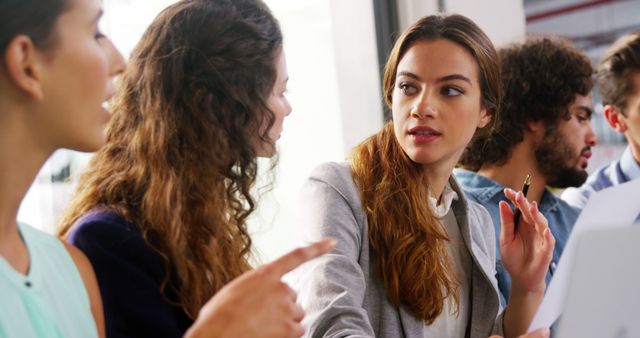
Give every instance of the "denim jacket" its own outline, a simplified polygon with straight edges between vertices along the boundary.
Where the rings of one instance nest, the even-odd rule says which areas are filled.
[[[497,258],[496,267],[498,284],[501,294],[501,304],[506,307],[511,285],[510,276],[502,264],[499,247],[499,238],[501,226],[498,202],[504,200],[513,206],[504,194],[502,185],[490,179],[471,171],[455,168],[454,174],[468,199],[472,200],[484,206],[488,211],[493,221],[496,237],[496,247]],[[539,211],[547,218],[549,227],[556,241],[553,256],[546,278],[547,286],[554,272],[580,210],[571,206],[546,189],[539,204]]]

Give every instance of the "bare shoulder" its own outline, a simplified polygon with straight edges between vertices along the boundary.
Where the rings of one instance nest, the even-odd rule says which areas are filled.
[[[86,273],[94,275],[93,268],[89,260],[85,254],[79,249],[72,245],[61,240],[67,250],[72,258],[82,277],[86,284]]]
[[[96,293],[99,297],[99,293],[98,282],[92,264],[88,258],[81,250],[74,246],[64,241],[61,241],[72,258],[80,274],[86,290],[92,303],[95,301]]]
[[[86,255],[79,249],[74,246],[63,241],[62,242],[72,258],[80,274],[88,296],[92,313],[98,330],[98,334],[100,338],[105,338],[104,315],[102,305],[102,301],[97,279],[92,265]]]

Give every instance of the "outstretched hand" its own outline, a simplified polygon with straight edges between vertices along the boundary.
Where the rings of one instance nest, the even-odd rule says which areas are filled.
[[[500,251],[502,262],[511,277],[513,285],[530,292],[544,291],[546,274],[553,255],[555,240],[548,226],[547,219],[541,214],[535,201],[531,203],[526,199],[522,193],[506,188],[504,193],[522,213],[518,226],[514,226],[514,213],[505,201],[501,201],[499,205],[502,226],[500,237]]]
[[[326,239],[308,246],[296,249],[274,261],[242,275],[225,286],[203,306],[196,321],[184,337],[190,338],[209,337],[229,337],[242,338],[246,337],[279,338],[299,337],[303,335],[304,331],[300,323],[304,316],[303,310],[296,302],[297,295],[287,284],[281,281],[282,276],[305,262],[331,251],[335,245],[335,239]]]

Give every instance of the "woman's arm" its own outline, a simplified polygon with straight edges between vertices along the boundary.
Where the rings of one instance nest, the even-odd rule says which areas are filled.
[[[505,189],[505,194],[523,213],[517,229],[514,225],[513,212],[506,202],[500,201],[500,211],[502,227],[500,238],[500,249],[503,264],[511,276],[512,285],[506,310],[504,316],[504,327],[505,337],[517,337],[526,332],[543,298],[546,285],[545,278],[553,253],[555,241],[548,226],[546,218],[539,211],[536,202],[529,203],[521,192],[517,193],[510,189]]]
[[[87,257],[78,249],[73,246],[63,242],[66,248],[73,260],[81,276],[90,301],[90,306],[96,325],[98,332],[98,336],[101,338],[105,338],[104,314],[102,300],[96,276],[92,266]]]
[[[366,260],[370,257],[360,257],[364,239],[362,215],[358,215],[359,207],[356,202],[359,198],[349,171],[335,164],[329,164],[316,169],[303,188],[300,200],[300,223],[304,228],[304,236],[307,241],[313,241],[327,236],[335,238],[337,242],[336,247],[332,252],[302,267],[297,275],[298,281],[299,300],[307,314],[303,322],[307,331],[304,337],[375,337],[374,331],[366,310],[363,306],[367,287],[365,273],[359,263],[359,259]]]

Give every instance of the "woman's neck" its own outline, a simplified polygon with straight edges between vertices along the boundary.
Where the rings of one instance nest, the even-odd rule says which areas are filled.
[[[32,135],[22,119],[16,118],[19,114],[15,110],[0,117],[0,244],[0,254],[11,263],[13,251],[25,245],[21,242],[17,227],[17,214],[21,202],[41,167],[52,152],[43,149],[38,144],[36,135]],[[8,112],[4,109],[0,104],[0,112]]]
[[[425,168],[425,173],[427,180],[430,192],[435,199],[439,202],[443,191],[449,180],[451,176],[454,165],[448,165],[446,166],[437,166],[433,167]]]

